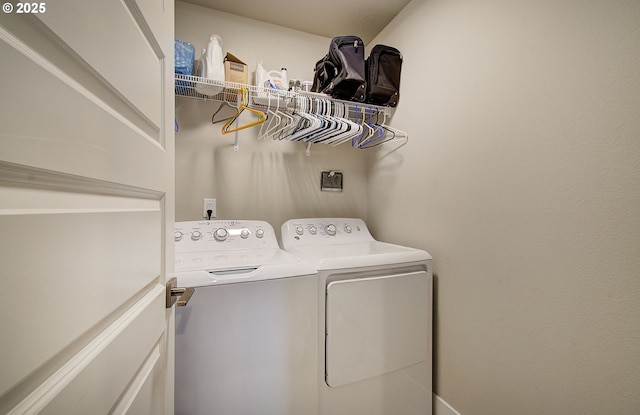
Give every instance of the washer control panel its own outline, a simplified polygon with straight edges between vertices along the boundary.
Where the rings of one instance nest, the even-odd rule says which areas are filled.
[[[303,245],[320,245],[356,243],[373,241],[374,240],[363,220],[356,218],[306,218],[302,219],[293,219],[286,222],[282,226],[282,242],[285,249],[290,246]]]
[[[270,224],[264,221],[242,220],[214,220],[212,221],[188,221],[175,223],[174,238],[177,253],[185,252],[232,250],[263,248],[279,248],[274,230]]]

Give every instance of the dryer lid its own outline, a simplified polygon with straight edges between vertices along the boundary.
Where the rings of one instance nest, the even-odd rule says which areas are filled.
[[[308,262],[318,270],[330,270],[411,263],[431,260],[431,256],[423,250],[376,241],[351,244],[329,245],[314,246],[310,245],[289,248],[287,251]]]

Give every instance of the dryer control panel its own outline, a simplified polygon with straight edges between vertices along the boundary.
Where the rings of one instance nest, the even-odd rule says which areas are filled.
[[[284,250],[289,246],[310,245],[324,245],[349,244],[374,241],[364,221],[357,218],[305,218],[303,219],[293,219],[286,222],[282,225],[282,239]]]
[[[176,253],[185,252],[196,252],[271,248],[279,248],[274,230],[270,224],[264,221],[242,220],[214,220],[212,221],[194,221],[176,222],[174,234]]]

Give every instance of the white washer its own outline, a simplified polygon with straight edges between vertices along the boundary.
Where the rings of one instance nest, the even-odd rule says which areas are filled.
[[[279,248],[273,228],[267,222],[239,220],[235,221],[202,221],[178,222],[175,226],[176,256],[176,276],[179,287],[195,287],[195,292],[186,307],[178,307],[176,312],[175,415],[244,414],[301,415],[317,413],[317,389],[318,317],[317,273],[313,267]]]
[[[377,241],[372,237],[363,221],[359,219],[330,218],[289,220],[282,225],[282,245],[285,250],[311,263],[318,272],[319,290],[319,373],[322,379],[319,383],[319,413],[323,415],[423,415],[432,413],[432,281],[431,256],[425,251]]]

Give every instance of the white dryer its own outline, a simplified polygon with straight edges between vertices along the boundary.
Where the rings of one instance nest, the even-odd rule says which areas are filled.
[[[317,273],[313,267],[279,248],[273,228],[264,221],[216,221],[177,222],[175,226],[176,276],[180,287],[194,287],[195,291],[187,305],[176,310],[175,415],[244,414],[317,415],[317,389],[318,317]]]
[[[282,225],[282,245],[285,250],[309,262],[318,271],[319,289],[319,395],[319,413],[323,415],[423,415],[432,413],[432,279],[431,256],[425,251],[377,241],[373,238],[362,220],[338,218],[291,219]]]

